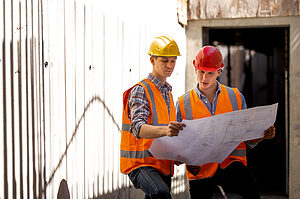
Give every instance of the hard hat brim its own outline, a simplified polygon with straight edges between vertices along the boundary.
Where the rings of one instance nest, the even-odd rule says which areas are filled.
[[[206,67],[200,66],[196,68],[198,70],[210,72],[217,71],[223,68],[223,67],[214,68],[212,67]]]
[[[171,55],[173,54],[169,55],[166,55],[156,54],[149,52],[148,55],[153,56],[166,57],[172,57],[183,56],[181,54],[177,54]]]

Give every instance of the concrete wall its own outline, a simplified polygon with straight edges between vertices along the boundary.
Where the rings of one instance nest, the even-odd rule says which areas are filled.
[[[202,45],[202,40],[203,36],[202,31],[202,27],[277,27],[290,27],[290,52],[289,69],[290,73],[289,76],[290,80],[289,89],[289,105],[290,109],[289,114],[289,172],[288,176],[289,178],[289,198],[300,198],[300,155],[299,157],[300,149],[300,109],[299,111],[300,103],[300,50],[300,17],[273,17],[271,18],[258,18],[230,19],[194,20],[188,21],[188,25],[186,28],[187,45],[186,66],[186,74],[185,87],[186,91],[194,87],[196,82],[192,61],[196,53]]]
[[[275,17],[284,16],[299,16],[299,0],[276,0],[278,1],[270,0],[209,0],[190,0],[188,7],[189,8],[188,15],[188,20],[197,19],[202,19],[225,18],[238,18],[261,17],[270,17],[277,16]]]

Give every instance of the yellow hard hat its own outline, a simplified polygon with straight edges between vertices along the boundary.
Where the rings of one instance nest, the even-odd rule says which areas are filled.
[[[169,36],[161,36],[159,37],[155,37],[150,46],[150,48],[148,54],[152,56],[181,56],[176,42]]]

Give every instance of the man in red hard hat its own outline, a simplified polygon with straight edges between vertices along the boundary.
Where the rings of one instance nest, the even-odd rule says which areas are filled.
[[[223,66],[222,55],[220,51],[215,46],[205,46],[198,51],[193,63],[198,82],[196,87],[179,98],[176,105],[177,121],[199,119],[237,110],[245,109],[247,108],[245,100],[242,94],[235,88],[231,88],[221,84],[216,80],[221,74]],[[221,185],[224,190],[233,190],[245,198],[254,199],[261,198],[254,178],[247,166],[246,151],[247,147],[253,148],[256,144],[264,139],[272,139],[275,135],[275,127],[271,125],[264,133],[264,138],[252,140],[240,143],[232,153],[221,163],[210,163],[200,166],[186,165],[186,171],[187,177],[189,181],[191,198],[193,199],[204,198],[212,198],[214,192],[218,185]]]

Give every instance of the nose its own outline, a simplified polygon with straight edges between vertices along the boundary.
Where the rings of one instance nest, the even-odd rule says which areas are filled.
[[[203,80],[207,79],[207,73],[205,72],[204,74],[203,72],[202,79],[205,79]]]
[[[172,62],[170,61],[167,62],[167,67],[170,68],[172,68]]]

